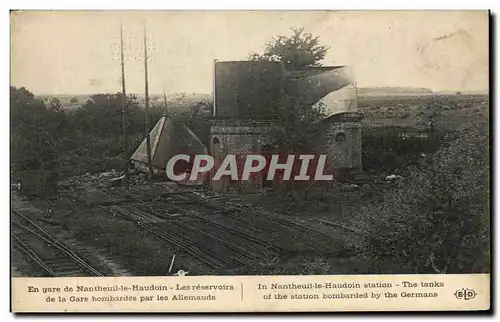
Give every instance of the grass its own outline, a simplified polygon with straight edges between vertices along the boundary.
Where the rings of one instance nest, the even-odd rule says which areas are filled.
[[[67,219],[68,225],[79,227],[75,232],[77,238],[96,247],[104,248],[111,258],[115,258],[118,263],[130,270],[133,274],[151,276],[167,276],[173,255],[177,255],[173,266],[172,273],[181,269],[187,271],[195,273],[207,271],[203,264],[190,256],[186,255],[175,246],[163,240],[140,228],[134,223],[123,219],[103,210],[82,210]]]

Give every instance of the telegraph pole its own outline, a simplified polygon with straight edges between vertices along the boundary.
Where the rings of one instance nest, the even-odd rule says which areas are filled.
[[[144,21],[144,58],[145,80],[145,126],[146,138],[147,152],[148,172],[149,176],[148,177],[148,183],[152,188],[153,182],[153,173],[151,157],[151,145],[149,131],[149,119],[148,112],[149,104],[148,81],[148,63],[147,42],[146,25]]]
[[[213,100],[213,117],[216,117],[216,67],[217,59],[214,59],[213,66],[213,94],[212,92]]]
[[[125,77],[124,60],[123,37],[123,33],[122,22],[120,22],[120,47],[121,69],[121,77],[122,93],[121,97],[122,119],[122,130],[123,142],[124,148],[123,146],[124,160],[124,181],[123,183],[125,187],[129,187],[129,163],[127,142],[126,121],[126,116],[127,112],[126,101]]]

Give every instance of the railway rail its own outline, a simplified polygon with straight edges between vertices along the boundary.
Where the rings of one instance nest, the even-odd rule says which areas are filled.
[[[103,274],[88,263],[71,249],[66,245],[55,238],[32,220],[16,209],[11,209],[11,223],[12,227],[11,231],[12,243],[16,247],[32,260],[50,276],[58,277],[69,276],[103,276]]]
[[[179,221],[166,214],[166,208],[160,206],[165,200],[159,200],[155,203],[149,203],[133,194],[121,193],[136,201],[138,205],[130,204],[115,205],[101,208],[125,219],[134,221],[140,227],[176,246],[199,259],[212,268],[247,266],[255,266],[262,261],[264,256],[276,255],[281,250],[268,242],[254,238],[247,231],[220,225],[205,219],[200,214],[209,212],[218,214],[236,210],[221,209],[220,207],[201,203],[197,200],[189,199],[190,195],[188,191],[188,198],[182,198],[182,193],[164,194],[175,204],[184,206],[176,210],[184,214]],[[186,207],[183,202],[189,202],[190,206]],[[193,209],[203,205],[202,209]]]
[[[129,198],[136,203],[123,203],[119,205],[112,205],[100,206],[105,210],[135,223],[140,227],[201,260],[211,268],[250,266],[262,261],[265,257],[275,255],[290,255],[298,253],[336,253],[346,246],[341,241],[321,232],[311,229],[306,226],[270,215],[256,210],[215,200],[202,198],[195,193],[189,191],[173,193],[167,193],[159,191],[148,191],[152,195],[145,199],[142,194],[126,191],[112,191],[113,196]],[[180,217],[174,217],[171,213],[180,213]],[[245,214],[249,212],[253,214],[249,217]],[[298,242],[289,243],[293,240]]]
[[[208,256],[198,248],[190,244],[185,238],[179,237],[167,230],[162,230],[158,229],[158,225],[148,222],[146,217],[134,212],[134,217],[139,217],[139,221],[130,216],[128,211],[118,206],[114,206],[107,208],[99,205],[99,208],[129,221],[134,220],[136,224],[140,227],[158,237],[182,249],[194,257],[199,259],[209,266],[213,268],[223,267],[225,263],[212,256]]]

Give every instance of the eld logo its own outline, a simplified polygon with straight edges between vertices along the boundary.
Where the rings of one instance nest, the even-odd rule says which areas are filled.
[[[454,294],[457,299],[470,300],[475,298],[477,294],[474,290],[465,288],[464,288],[456,291]]]

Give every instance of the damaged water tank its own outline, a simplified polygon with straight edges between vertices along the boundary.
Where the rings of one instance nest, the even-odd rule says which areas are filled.
[[[265,118],[263,111],[276,105],[277,104],[284,77],[281,64],[277,62],[267,61],[230,61],[226,62],[215,62],[214,83],[214,117],[218,119],[254,119]]]

